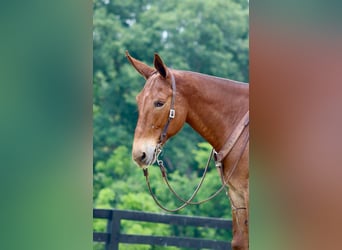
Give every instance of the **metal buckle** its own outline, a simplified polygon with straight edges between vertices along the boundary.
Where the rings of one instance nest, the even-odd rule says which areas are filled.
[[[169,117],[172,119],[175,118],[175,109],[170,109]]]
[[[214,157],[215,165],[217,168],[221,168],[222,166],[222,162],[219,160],[218,159],[219,156],[218,155],[219,153],[214,150]]]

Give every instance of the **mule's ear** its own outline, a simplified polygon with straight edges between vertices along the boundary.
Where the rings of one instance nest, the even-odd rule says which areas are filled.
[[[156,69],[160,74],[161,75],[165,78],[168,76],[168,69],[166,65],[165,65],[160,57],[156,52],[154,55],[154,65]]]
[[[155,69],[136,59],[130,56],[129,52],[127,50],[126,52],[126,56],[129,61],[136,70],[146,79],[148,79],[155,71]]]

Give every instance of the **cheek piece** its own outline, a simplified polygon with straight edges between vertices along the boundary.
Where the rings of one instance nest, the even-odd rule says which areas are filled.
[[[174,107],[176,91],[176,85],[174,77],[172,73],[170,71],[171,79],[171,83],[172,93],[171,104],[170,108],[169,115],[167,122],[164,127],[160,136],[159,141],[157,147],[157,148],[161,148],[161,145],[164,141],[166,137],[168,128],[171,121],[171,120],[175,118],[175,111]]]

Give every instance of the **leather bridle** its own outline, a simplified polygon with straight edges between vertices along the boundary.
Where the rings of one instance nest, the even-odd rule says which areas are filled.
[[[197,205],[208,201],[217,196],[227,185],[226,181],[224,179],[222,160],[230,153],[233,147],[236,143],[242,133],[249,123],[249,111],[245,114],[243,118],[235,128],[229,137],[222,149],[218,152],[212,149],[207,162],[206,166],[204,170],[200,181],[195,190],[189,199],[184,199],[180,197],[170,184],[168,179],[167,174],[163,161],[159,159],[159,157],[163,149],[162,148],[163,143],[167,136],[167,132],[172,119],[174,119],[176,114],[175,109],[176,83],[173,74],[169,72],[171,78],[171,82],[172,94],[170,107],[168,119],[163,129],[154,153],[154,157],[156,160],[161,172],[162,177],[170,190],[175,196],[179,201],[183,202],[182,205],[174,209],[169,209],[165,207],[161,204],[152,190],[150,184],[148,171],[147,167],[143,169],[144,174],[149,191],[156,204],[162,209],[169,212],[176,212],[189,205]],[[203,183],[205,177],[211,160],[214,155],[215,164],[218,169],[220,173],[222,185],[217,191],[204,200],[196,202],[191,201],[194,199]],[[235,162],[227,180],[229,180],[236,168],[249,141],[249,136],[247,135],[243,145],[242,149],[238,158],[236,162]],[[246,209],[244,208],[235,208],[238,209]]]

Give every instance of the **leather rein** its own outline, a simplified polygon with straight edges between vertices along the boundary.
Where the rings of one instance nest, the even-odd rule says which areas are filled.
[[[227,184],[224,178],[223,167],[222,160],[229,154],[240,137],[242,133],[249,123],[249,111],[247,111],[243,118],[242,118],[229,137],[225,144],[219,152],[217,152],[213,149],[212,149],[207,161],[206,165],[199,183],[190,198],[186,199],[180,197],[170,184],[167,176],[167,172],[163,161],[158,158],[162,152],[162,144],[165,139],[167,135],[167,131],[171,120],[175,118],[175,107],[174,109],[176,90],[176,84],[175,79],[172,73],[170,71],[172,93],[170,109],[168,119],[163,129],[158,143],[155,150],[154,155],[161,172],[162,177],[164,181],[170,190],[177,199],[183,203],[182,205],[174,209],[169,209],[162,205],[152,190],[149,179],[148,169],[144,167],[143,171],[149,191],[153,199],[158,206],[165,211],[170,212],[175,212],[180,210],[189,205],[198,205],[208,201],[212,199],[218,195],[225,188]],[[216,192],[211,195],[206,199],[197,202],[193,201],[198,192],[202,185],[204,180],[211,160],[214,156],[215,161],[215,165],[218,169],[220,173],[222,185]],[[243,144],[242,149],[237,160],[234,164],[232,169],[227,179],[229,180],[236,168],[248,143],[249,139],[248,133]],[[235,208],[238,209],[246,209],[244,208]]]

